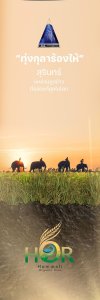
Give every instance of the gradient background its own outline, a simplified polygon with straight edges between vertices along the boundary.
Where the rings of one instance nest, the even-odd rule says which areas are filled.
[[[99,135],[100,119],[100,103],[99,99],[100,93],[100,83],[99,85],[100,72],[100,1],[75,0],[53,2],[39,1],[35,2],[31,1],[11,0],[1,0],[0,5],[1,39],[0,55],[1,73],[0,77],[1,87],[0,91],[1,95],[0,100],[0,169],[8,169],[12,161],[21,157],[27,167],[29,167],[31,161],[40,159],[41,155],[46,162],[48,167],[57,167],[58,161],[64,159],[68,156],[71,162],[71,167],[74,167],[83,157],[90,168],[100,167],[100,159],[99,155],[100,143]],[[85,58],[78,64],[62,64],[62,79],[64,78],[66,83],[70,88],[69,92],[65,93],[29,93],[29,87],[32,83],[32,80],[36,78],[36,72],[37,66],[33,64],[25,66],[16,60],[16,54],[22,54],[26,53],[32,55],[50,55],[54,53],[61,55],[78,52],[84,54]],[[51,48],[41,49],[37,47],[45,26],[50,18],[60,43],[60,48]],[[59,64],[45,65],[48,69],[59,68]]]

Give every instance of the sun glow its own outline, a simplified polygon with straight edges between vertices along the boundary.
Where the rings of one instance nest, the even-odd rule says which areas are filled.
[[[34,150],[24,149],[11,149],[10,152],[10,159],[11,163],[12,161],[21,159],[21,162],[22,160],[26,169],[29,168],[29,164],[31,163],[33,157],[34,160],[35,156],[35,152]]]

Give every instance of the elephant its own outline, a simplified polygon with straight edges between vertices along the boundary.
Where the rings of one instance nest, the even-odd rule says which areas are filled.
[[[65,168],[66,172],[70,170],[70,163],[68,159],[67,157],[67,159],[58,163],[58,172],[59,172],[63,171],[63,173]]]
[[[20,161],[17,160],[15,161],[11,164],[12,171],[14,172],[17,168],[17,172],[20,172],[20,168],[23,168],[23,172],[24,170],[24,163],[23,162],[19,160]]]
[[[77,172],[78,171],[82,171],[83,172],[88,171],[88,167],[87,164],[81,163],[79,163],[76,167]]]
[[[38,169],[39,171],[43,171],[42,170],[43,167],[46,171],[46,164],[45,163],[41,158],[40,161],[36,161],[32,162],[30,168],[30,172],[33,171],[33,173],[35,169]]]

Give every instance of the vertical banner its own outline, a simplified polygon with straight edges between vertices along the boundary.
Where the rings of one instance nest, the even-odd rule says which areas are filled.
[[[100,72],[100,41],[99,37],[100,25],[100,5],[99,0],[94,1],[68,0],[59,1],[5,0],[0,1],[0,40],[0,80],[1,84],[0,93],[0,300],[61,300],[99,300],[100,296],[99,256],[100,229],[99,225],[100,209],[100,98],[100,86],[99,82]]]

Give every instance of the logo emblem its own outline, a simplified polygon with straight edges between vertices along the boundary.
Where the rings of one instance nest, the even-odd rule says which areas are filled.
[[[59,47],[59,42],[57,38],[56,34],[52,25],[51,24],[47,24],[44,31],[39,43],[39,47]]]
[[[72,248],[68,247],[60,247],[59,244],[52,240],[60,233],[62,224],[60,221],[60,223],[51,229],[46,229],[42,235],[41,234],[40,243],[39,249],[38,247],[35,247],[35,249],[34,253],[29,253],[27,246],[25,249],[25,263],[28,263],[29,257],[29,256],[33,256],[34,258],[35,263],[38,263],[39,258],[40,259],[44,262],[48,263],[52,263],[51,264],[61,259],[61,262],[64,263],[66,259],[67,258],[71,264],[72,263],[74,262],[74,258],[72,256]]]

